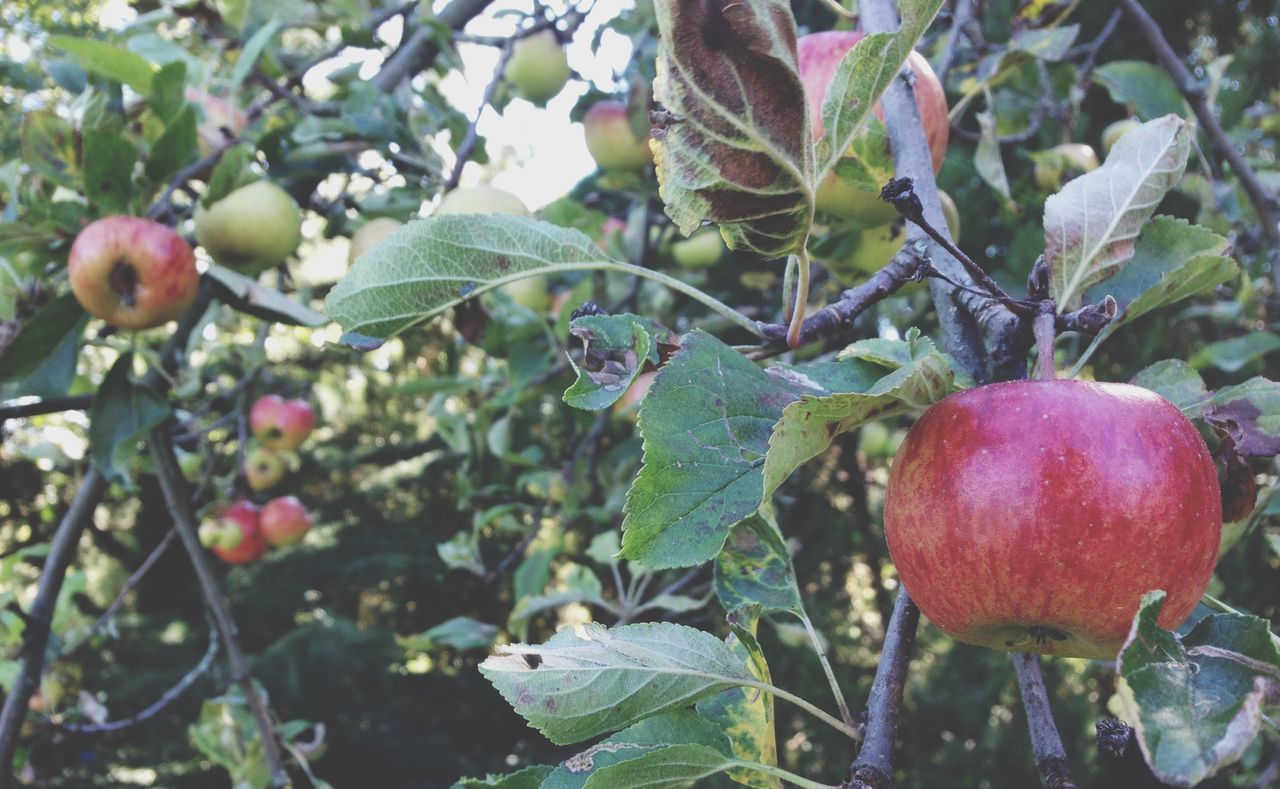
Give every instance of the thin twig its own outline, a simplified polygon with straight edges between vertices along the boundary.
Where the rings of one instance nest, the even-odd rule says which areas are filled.
[[[1228,136],[1207,102],[1204,93],[1185,64],[1173,49],[1155,21],[1136,0],[1121,0],[1121,6],[1154,51],[1163,68],[1168,72],[1194,112],[1210,142],[1228,162],[1246,193],[1261,223],[1261,230],[1268,245],[1272,277],[1280,287],[1280,231],[1275,206],[1275,197],[1259,179],[1242,154]]]
[[[21,727],[26,718],[29,704],[42,675],[54,612],[64,579],[82,532],[91,520],[94,510],[107,489],[107,479],[91,464],[75,497],[54,534],[40,575],[36,597],[26,617],[26,627],[23,633],[23,658],[22,665],[0,713],[0,786],[8,786],[11,778],[13,760]]]
[[[165,429],[162,425],[149,433],[148,444],[167,506],[174,521],[174,526],[190,558],[207,606],[212,614],[220,638],[226,650],[233,681],[240,686],[259,730],[268,773],[274,785],[282,785],[287,781],[277,737],[265,701],[259,693],[249,672],[247,662],[238,641],[237,628],[206,553],[199,542],[196,519],[191,507],[187,486]]]
[[[936,72],[939,82],[945,86],[947,75],[954,62],[957,51],[958,40],[964,33],[964,28],[973,16],[975,0],[958,0],[952,17],[952,21]]]
[[[507,65],[513,52],[512,43],[509,39],[502,49],[493,76],[484,91],[475,117],[469,125],[462,140],[455,153],[456,159],[454,166],[444,186],[445,193],[455,189],[459,184],[464,167],[473,154],[478,143],[478,126],[485,111],[490,105],[498,87],[502,83]]]
[[[1064,746],[1055,724],[1040,666],[1039,656],[1034,653],[1015,653],[1010,656],[1013,663],[1025,711],[1027,716],[1034,757],[1043,784],[1046,789],[1073,789],[1076,785],[1071,776]]]
[[[67,411],[88,409],[92,403],[92,395],[76,395],[70,396],[47,398],[34,402],[8,406],[0,407],[0,424],[9,419],[28,418],[34,416]]]
[[[851,776],[846,785],[849,789],[885,789],[893,784],[892,753],[902,702],[910,653],[918,626],[920,613],[904,587],[900,587],[867,703],[867,722],[862,747],[851,767]]]

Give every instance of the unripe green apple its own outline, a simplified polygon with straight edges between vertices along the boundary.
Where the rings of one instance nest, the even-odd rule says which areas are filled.
[[[199,283],[194,254],[189,244],[170,228],[152,221],[132,216],[110,216],[91,223],[78,234],[71,247],[67,267],[69,281],[75,298],[92,315],[124,329],[145,329],[159,326],[181,315],[194,299]]]
[[[274,487],[282,481],[286,472],[286,464],[279,454],[265,447],[261,447],[248,454],[245,460],[244,469],[246,480],[250,488],[255,491],[262,491]]]
[[[250,502],[241,500],[235,503],[222,512],[220,517],[227,535],[224,542],[210,546],[211,550],[225,562],[236,565],[249,563],[262,557],[266,552],[268,547],[260,532],[258,508]],[[240,539],[234,542],[231,537],[237,529],[240,533]]]
[[[529,210],[517,196],[504,190],[485,184],[472,187],[455,189],[445,194],[433,215],[470,214],[488,215],[493,214],[508,214],[527,217],[531,215]]]
[[[913,426],[892,465],[884,503],[884,528],[891,557],[906,591],[935,626],[960,641],[1001,650],[1114,660],[1127,636],[1143,595],[1158,588],[1168,593],[1158,623],[1173,630],[1193,611],[1208,585],[1218,557],[1222,521],[1221,494],[1214,462],[1200,434],[1179,408],[1152,391],[1133,386],[1058,379],[999,383],[954,393],[929,409]]]
[[[1046,192],[1056,192],[1067,182],[1078,176],[1092,171],[1098,168],[1099,162],[1097,155],[1090,146],[1077,143],[1066,143],[1032,155],[1034,162],[1034,179],[1038,186]]]
[[[379,243],[396,230],[402,226],[402,222],[389,218],[383,217],[371,220],[359,228],[352,237],[349,249],[348,260],[349,264],[353,264],[357,259]]]
[[[520,278],[502,286],[500,290],[518,304],[540,315],[548,314],[551,310],[553,305],[553,298],[547,287],[546,278],[542,276]]]
[[[847,285],[854,284],[877,272],[890,262],[905,244],[908,229],[905,220],[898,220],[885,225],[860,231],[854,248],[844,259],[831,262],[828,267],[840,282]],[[960,230],[958,209],[951,197],[944,192],[938,191],[941,207],[953,240],[958,242]]]
[[[302,539],[312,525],[311,515],[299,499],[293,496],[285,496],[273,499],[263,506],[259,519],[259,526],[263,539],[272,546],[282,546],[294,543]]]
[[[513,86],[517,95],[534,104],[541,106],[562,91],[571,75],[566,54],[555,31],[546,29],[520,39],[514,44],[503,75]]]
[[[710,267],[719,261],[726,251],[726,247],[718,230],[711,228],[705,228],[694,233],[691,237],[678,241],[671,246],[671,256],[679,266],[690,269]]]
[[[1109,154],[1110,151],[1115,144],[1123,135],[1132,130],[1139,127],[1141,123],[1135,119],[1131,118],[1127,118],[1109,124],[1103,131],[1101,137],[1101,141],[1104,157]]]
[[[249,416],[250,428],[255,438],[266,448],[286,451],[296,449],[311,432],[315,424],[315,411],[309,403],[300,399],[287,400],[275,394],[259,397],[251,407]]]
[[[651,164],[652,156],[648,139],[638,137],[633,129],[627,105],[616,100],[603,100],[592,105],[587,111],[583,120],[586,143],[589,153],[603,171],[642,171]]]
[[[297,205],[288,193],[274,183],[263,180],[237,189],[206,209],[198,203],[194,217],[197,240],[218,263],[246,274],[254,275],[285,262],[296,250],[301,240],[302,216]]]
[[[840,62],[848,51],[865,35],[859,31],[825,31],[802,36],[797,42],[798,65],[804,87],[812,131],[815,141],[824,135],[822,108],[829,86]],[[879,199],[879,190],[857,189],[839,180],[833,172],[819,187],[815,202],[819,211],[847,220],[859,227],[874,227],[890,223],[897,215],[893,207]],[[907,62],[915,75],[915,96],[931,152],[934,171],[940,170],[946,153],[949,134],[948,109],[944,90],[929,64],[918,52],[912,51]],[[883,109],[878,102],[874,109],[875,115],[883,121]]]

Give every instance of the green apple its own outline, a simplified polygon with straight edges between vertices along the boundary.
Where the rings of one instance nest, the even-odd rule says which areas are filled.
[[[533,276],[515,280],[501,287],[500,290],[518,304],[541,315],[546,315],[551,311],[553,304],[553,298],[548,289],[545,277],[541,276]]]
[[[353,263],[360,257],[383,240],[403,224],[399,221],[385,217],[371,220],[358,229],[352,237],[349,249],[348,260],[349,264]]]
[[[674,243],[671,247],[671,254],[676,263],[682,267],[691,269],[710,267],[719,261],[727,250],[718,230],[711,228],[706,228],[696,232],[688,238]]]
[[[531,215],[529,210],[516,195],[498,188],[486,184],[473,187],[455,189],[444,196],[434,214],[439,215],[462,214],[509,214],[527,217]]]
[[[907,237],[907,223],[903,220],[897,220],[881,226],[860,230],[854,249],[843,259],[829,262],[828,266],[834,276],[843,284],[852,285],[877,272],[890,262],[902,247]],[[940,202],[952,239],[959,242],[960,226],[958,208],[948,193],[939,191]]]
[[[562,91],[571,76],[566,54],[555,31],[550,29],[545,29],[520,39],[515,43],[504,71],[504,76],[513,87],[517,95],[534,104],[541,106]]]
[[[613,100],[603,100],[592,105],[585,114],[583,122],[587,147],[590,154],[603,171],[642,171],[653,161],[647,139],[638,137],[632,126],[630,114],[626,104]]]
[[[1034,170],[1035,183],[1045,192],[1056,192],[1067,182],[1078,176],[1096,170],[1100,163],[1095,152],[1090,146],[1077,143],[1066,143],[1031,155],[1035,163]]]
[[[206,209],[198,204],[195,213],[195,230],[197,240],[218,263],[243,273],[253,275],[283,263],[295,252],[301,240],[301,212],[292,197],[273,182],[262,180],[237,189]]]
[[[272,488],[282,481],[286,473],[287,468],[283,458],[273,450],[261,447],[248,454],[244,464],[244,472],[246,480],[250,488],[255,491],[262,491]]]
[[[1108,125],[1102,132],[1101,141],[1104,157],[1109,154],[1112,148],[1124,134],[1140,126],[1140,122],[1132,118],[1126,118]]]

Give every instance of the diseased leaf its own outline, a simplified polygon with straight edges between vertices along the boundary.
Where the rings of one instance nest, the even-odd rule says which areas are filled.
[[[708,746],[691,744],[660,747],[596,772],[584,785],[584,789],[682,789],[721,773],[730,771],[742,762],[727,756]]]
[[[697,711],[722,728],[732,743],[734,755],[744,761],[757,764],[777,765],[776,732],[773,695],[750,688],[738,687],[726,690],[697,704]],[[732,612],[728,619],[734,633],[726,640],[729,646],[744,662],[748,670],[761,682],[772,684],[769,668],[762,649],[755,638],[761,612],[758,606],[748,606]],[[737,783],[762,789],[774,789],[782,785],[777,777],[757,772],[749,768],[739,767],[728,770],[729,776]]]
[[[566,760],[547,777],[541,789],[580,789],[596,774],[607,770],[614,765],[672,745],[704,745],[725,756],[732,755],[729,739],[719,727],[689,709],[680,709],[647,718],[611,736],[600,743]]]
[[[803,614],[803,606],[790,556],[782,549],[782,535],[771,518],[766,518],[763,508],[760,513],[734,527],[724,548],[715,558],[714,590],[725,610],[733,611],[749,605],[758,605],[764,614],[784,611],[799,616]],[[761,531],[771,532],[770,539],[762,538]]]
[[[524,277],[556,271],[589,270],[613,262],[590,238],[581,232],[522,217],[506,215],[448,215],[413,221],[395,231],[376,247],[362,255],[326,298],[326,313],[346,331],[383,339],[438,315],[465,300]]]
[[[1144,755],[1154,774],[1162,781],[1179,786],[1192,786],[1239,759],[1258,733],[1264,700],[1280,686],[1280,656],[1265,619],[1239,614],[1213,614],[1200,621],[1184,639],[1159,627],[1156,622],[1165,597],[1163,591],[1146,594],[1118,662],[1119,693]]]
[[[570,326],[570,332],[584,342],[584,358],[581,367],[570,356],[570,362],[579,378],[565,391],[563,399],[569,406],[585,410],[598,411],[609,407],[619,400],[648,364],[657,365],[660,360],[659,345],[671,346],[670,331],[653,320],[629,314],[602,316],[585,316],[575,319]]]
[[[592,624],[562,630],[543,645],[505,645],[479,666],[482,673],[523,718],[557,744],[568,744],[620,729],[647,717],[687,706],[726,689],[756,681],[725,644],[708,633],[668,622],[624,626],[612,630]]]
[[[1241,384],[1219,390],[1204,405],[1204,416],[1207,421],[1224,430],[1234,443],[1235,451],[1246,456],[1269,457],[1280,454],[1280,384],[1261,377],[1255,377]]]
[[[787,0],[760,0],[750,3],[688,2],[684,0],[658,0],[653,5],[661,37],[653,93],[667,113],[652,136],[660,191],[667,213],[685,235],[691,235],[706,219],[717,223],[730,248],[772,259],[798,251],[806,239],[813,214],[814,161],[803,89],[797,66],[795,23]]]
[[[1154,64],[1144,61],[1113,61],[1099,66],[1094,72],[1095,80],[1107,89],[1114,101],[1132,107],[1141,120],[1147,121],[1170,114],[1186,117],[1189,113],[1185,100],[1167,72]]]
[[[94,397],[89,413],[90,423],[88,432],[91,453],[96,465],[107,478],[132,488],[133,483],[129,467],[138,454],[138,445],[147,432],[161,423],[169,416],[170,410],[168,403],[152,389],[131,379],[132,353],[124,353],[116,362],[104,378]]]
[[[1210,343],[1193,355],[1189,361],[1192,366],[1199,369],[1212,366],[1229,373],[1239,371],[1252,362],[1280,350],[1280,335],[1264,331],[1256,331],[1227,340]]]
[[[1192,136],[1189,126],[1181,118],[1171,115],[1149,122],[1122,137],[1101,167],[1071,181],[1057,194],[1050,197],[1045,203],[1046,261],[1052,266],[1051,291],[1062,313],[1078,307],[1083,294],[1091,286],[1114,275],[1134,254],[1134,241],[1167,191],[1175,186],[1187,163]]]
[[[501,775],[489,775],[482,779],[474,778],[464,778],[454,783],[452,789],[538,789],[543,786],[545,781],[556,768],[549,765],[534,765],[512,773]]]
[[[80,174],[76,132],[70,123],[51,111],[28,112],[23,118],[19,134],[22,162],[61,185],[71,187],[78,186],[78,178]]]

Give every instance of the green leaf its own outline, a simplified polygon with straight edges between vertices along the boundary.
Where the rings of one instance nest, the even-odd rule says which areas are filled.
[[[714,590],[725,610],[732,611],[751,605],[758,605],[765,614],[783,611],[799,616],[803,615],[803,606],[793,566],[776,524],[762,512],[733,528],[723,550],[715,557]],[[767,532],[768,538],[762,537],[760,532]]]
[[[1188,108],[1184,99],[1171,77],[1161,68],[1149,62],[1128,60],[1107,62],[1094,70],[1094,79],[1107,89],[1114,101],[1132,107],[1140,119],[1146,121],[1172,114],[1184,117],[1188,116]]]
[[[133,170],[138,158],[138,151],[118,132],[101,129],[87,129],[84,133],[84,186],[86,197],[104,213],[128,213],[128,204],[133,192]]]
[[[582,789],[593,776],[611,772],[611,768],[622,763],[674,745],[701,745],[727,757],[732,754],[730,740],[719,727],[691,710],[681,709],[647,718],[611,736],[600,743],[568,759],[555,769],[542,785],[542,789]]]
[[[176,60],[165,65],[156,73],[152,81],[152,89],[148,107],[166,124],[170,124],[176,115],[186,106],[185,93],[187,66],[184,61]]]
[[[509,616],[508,629],[523,634],[526,622],[536,614],[570,604],[579,603],[602,605],[603,586],[591,568],[569,562],[557,569],[555,582],[550,590],[519,597]]]
[[[1174,785],[1191,786],[1215,774],[1219,769],[1238,760],[1258,733],[1264,700],[1280,686],[1280,657],[1266,620],[1241,614],[1213,614],[1198,623],[1184,639],[1159,627],[1156,621],[1165,597],[1163,591],[1146,594],[1119,659],[1119,692],[1145,758],[1158,779]]]
[[[154,65],[138,54],[101,41],[54,34],[46,40],[49,45],[67,52],[87,71],[128,86],[143,96],[151,94],[153,79],[156,69]]]
[[[15,381],[33,375],[53,354],[55,349],[69,337],[78,340],[89,317],[71,293],[65,293],[46,304],[29,319],[24,322],[17,335],[9,345],[0,352],[0,381]]]
[[[404,639],[399,643],[407,648],[428,652],[444,647],[448,647],[461,651],[486,649],[492,645],[498,633],[498,627],[469,617],[457,616],[429,629],[420,635]]]
[[[238,145],[227,150],[219,160],[212,173],[206,190],[201,199],[201,205],[207,208],[225,197],[236,189],[257,179],[248,167],[254,153],[248,146]]]
[[[1123,136],[1101,167],[1075,179],[1046,201],[1044,219],[1046,245],[1045,260],[1052,266],[1051,291],[1062,313],[1076,308],[1087,288],[1116,274],[1134,254],[1134,242],[1165,194],[1176,185],[1186,166],[1193,134],[1189,125],[1178,116],[1170,115],[1147,123]]]
[[[521,716],[556,744],[568,744],[620,729],[647,717],[682,707],[729,688],[756,682],[727,645],[708,633],[668,622],[624,626],[610,630],[594,623],[560,631],[542,646],[521,644],[499,647],[498,653],[479,665],[482,672]]]
[[[157,183],[165,182],[182,168],[196,159],[198,155],[197,130],[194,108],[188,103],[169,123],[161,135],[152,146],[145,167],[145,173],[152,182]]]
[[[227,90],[228,94],[234,94],[255,65],[265,48],[281,28],[283,23],[279,18],[273,17],[270,21],[258,29],[241,50],[231,74],[230,82]]]
[[[599,411],[609,407],[619,400],[648,364],[656,366],[660,361],[659,344],[671,346],[670,331],[653,320],[629,314],[603,316],[585,316],[575,319],[570,325],[570,332],[584,342],[584,361],[580,367],[570,356],[570,362],[579,378],[564,393],[563,400],[572,407],[590,411]]]
[[[842,58],[831,80],[822,108],[824,135],[817,145],[817,168],[816,183],[821,183],[862,133],[864,124],[882,95],[906,63],[909,55],[940,9],[943,0],[903,0],[897,4],[902,25],[896,33],[874,33],[864,37]]]
[[[69,122],[52,112],[39,111],[27,113],[23,118],[19,136],[23,162],[41,174],[49,177],[59,184],[65,186],[75,186],[80,173],[78,164],[81,160],[77,150],[77,135]]]
[[[446,215],[412,222],[395,231],[376,247],[360,257],[345,277],[330,292],[326,300],[326,312],[346,330],[384,339],[437,315],[467,299],[529,275],[600,268],[613,262],[583,233],[530,219],[507,215]]]
[[[584,785],[584,789],[618,789],[623,786],[632,789],[679,789],[690,786],[721,773],[727,772],[742,764],[739,760],[728,757],[708,746],[691,744],[660,747],[597,771]]]
[[[1130,382],[1136,385],[1152,390],[1163,396],[1190,416],[1198,416],[1202,411],[1201,407],[1209,397],[1209,393],[1203,380],[1197,372],[1183,360],[1172,359],[1158,362],[1139,372]]]
[[[94,397],[90,412],[89,438],[91,454],[102,473],[109,479],[133,487],[129,467],[138,454],[138,445],[147,432],[163,422],[170,414],[169,404],[155,391],[131,379],[132,353],[125,353],[119,358],[104,378]]]
[[[787,0],[729,4],[658,0],[653,5],[660,35],[654,96],[668,111],[668,121],[653,133],[659,188],[667,213],[687,237],[707,219],[717,223],[730,248],[768,258],[784,257],[803,246],[813,217],[814,170],[811,134],[797,62],[795,23]]]
[[[524,768],[516,772],[503,775],[488,775],[484,779],[470,778],[464,778],[454,783],[452,789],[539,789],[556,768],[549,765],[537,765]]]
[[[238,311],[273,322],[297,326],[318,327],[326,325],[330,322],[326,316],[304,305],[275,289],[263,285],[256,280],[217,264],[210,264],[207,274],[213,282],[221,300]]]
[[[834,437],[869,422],[924,409],[956,390],[955,375],[946,357],[935,348],[931,340],[910,333],[906,341],[870,340],[855,343],[843,352],[841,358],[848,361],[848,368],[857,372],[857,380],[844,383],[836,393],[807,394],[796,403],[788,405],[772,433],[763,472],[765,496],[769,496],[802,464],[825,451]]]
[[[1193,355],[1189,361],[1192,366],[1198,369],[1212,366],[1229,373],[1241,370],[1248,364],[1280,349],[1280,335],[1263,331],[1255,331],[1238,337],[1209,344]]]
[[[976,115],[980,130],[980,136],[974,151],[974,167],[978,174],[1007,202],[1013,199],[996,130],[996,119],[993,111],[989,110]]]
[[[1065,25],[1039,29],[1024,29],[1019,31],[1010,39],[1009,46],[1011,52],[1021,52],[1049,62],[1056,62],[1065,58],[1079,34],[1079,25]]]

